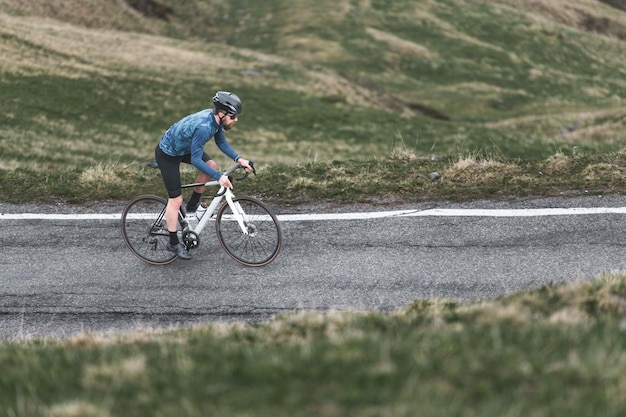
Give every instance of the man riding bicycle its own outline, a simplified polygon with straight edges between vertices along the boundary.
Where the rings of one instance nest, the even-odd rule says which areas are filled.
[[[204,150],[205,144],[213,137],[218,148],[226,155],[249,171],[251,170],[249,161],[239,156],[227,141],[224,132],[231,129],[238,120],[238,116],[242,113],[242,103],[238,96],[230,92],[218,91],[213,98],[214,109],[205,109],[187,116],[172,125],[162,137],[155,151],[155,155],[169,198],[167,203],[165,216],[170,237],[170,242],[166,245],[167,249],[182,259],[191,259],[192,256],[184,245],[179,241],[177,233],[178,213],[183,201],[181,186],[180,164],[183,162],[194,166],[200,171],[196,178],[195,183],[205,183],[213,179],[217,180],[222,187],[233,188],[229,178],[220,173],[216,164]],[[187,213],[196,211],[200,198],[206,187],[202,186],[197,186],[187,204]]]

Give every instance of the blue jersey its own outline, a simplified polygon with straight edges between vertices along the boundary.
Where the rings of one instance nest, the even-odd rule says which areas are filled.
[[[168,155],[176,157],[180,156],[191,155],[191,164],[202,172],[217,180],[221,177],[221,173],[210,168],[206,164],[202,159],[205,144],[213,137],[215,138],[215,143],[222,152],[235,161],[240,157],[227,141],[222,128],[218,125],[211,109],[206,109],[196,113],[188,115],[171,126],[162,137],[159,146],[162,151]]]

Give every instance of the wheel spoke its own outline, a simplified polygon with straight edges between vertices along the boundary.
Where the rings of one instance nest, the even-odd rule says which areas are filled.
[[[275,259],[279,252],[282,242],[282,234],[277,219],[263,203],[251,197],[237,197],[232,200],[239,205],[245,214],[244,231],[237,220],[239,216],[235,214],[226,202],[218,212],[216,224],[219,241],[223,248],[233,259],[247,266],[261,266],[266,265]]]
[[[163,265],[173,262],[177,257],[166,249],[166,245],[169,240],[169,234],[164,217],[163,218],[166,202],[163,198],[155,196],[140,196],[128,203],[123,211],[121,222],[123,238],[132,253],[145,262],[156,265]]]

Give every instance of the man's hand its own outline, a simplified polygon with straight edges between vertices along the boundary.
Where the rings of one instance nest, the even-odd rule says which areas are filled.
[[[231,182],[228,177],[229,176],[222,175],[218,181],[221,186],[225,188],[232,189],[233,187]]]
[[[240,157],[241,158],[238,158],[236,162],[245,168],[246,172],[249,172],[253,169],[250,167],[250,163],[249,161],[245,159]]]

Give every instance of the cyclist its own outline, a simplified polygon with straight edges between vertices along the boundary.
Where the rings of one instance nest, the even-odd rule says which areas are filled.
[[[224,91],[218,91],[213,98],[213,108],[204,110],[188,115],[172,125],[162,137],[155,151],[155,156],[169,197],[166,208],[166,217],[167,227],[170,234],[170,241],[166,246],[168,250],[174,253],[182,259],[191,260],[192,256],[187,249],[179,240],[177,235],[178,213],[183,201],[181,186],[180,164],[183,162],[195,166],[199,171],[195,182],[200,183],[208,182],[212,178],[218,181],[220,185],[226,188],[233,188],[229,178],[220,173],[216,164],[204,150],[205,144],[213,137],[218,148],[226,155],[250,171],[249,161],[241,157],[231,146],[226,139],[224,131],[232,128],[242,112],[242,103],[238,96],[230,92]],[[187,213],[196,211],[200,198],[206,187],[197,186],[187,204]]]

